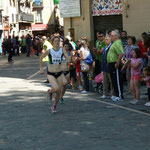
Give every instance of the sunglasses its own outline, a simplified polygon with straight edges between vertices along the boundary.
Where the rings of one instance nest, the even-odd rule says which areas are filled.
[[[102,36],[97,36],[100,37],[104,37]]]

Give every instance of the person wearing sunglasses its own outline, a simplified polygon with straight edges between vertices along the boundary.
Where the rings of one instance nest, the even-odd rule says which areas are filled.
[[[102,57],[103,49],[105,46],[105,40],[104,42],[105,37],[103,32],[97,32],[97,40],[95,44],[95,48],[93,48],[95,56],[95,76],[96,76],[101,73],[101,67]]]

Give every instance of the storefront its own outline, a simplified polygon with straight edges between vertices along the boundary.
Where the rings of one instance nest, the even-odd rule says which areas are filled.
[[[37,36],[38,35],[45,35],[48,28],[48,24],[33,24],[32,27],[32,31],[33,35]]]
[[[102,32],[106,33],[110,30],[117,29],[120,31],[122,31],[123,27],[122,10],[122,4],[121,0],[111,0],[103,1],[105,0],[96,1],[98,0],[93,0],[92,5],[92,13],[94,25],[94,35],[96,35],[96,31],[104,31]]]

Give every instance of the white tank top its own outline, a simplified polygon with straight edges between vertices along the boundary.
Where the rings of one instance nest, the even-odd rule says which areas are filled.
[[[63,51],[62,48],[59,48],[58,52],[57,50],[56,52],[53,48],[51,49],[50,50],[50,59],[49,57],[50,61],[50,64],[61,64],[63,55]]]

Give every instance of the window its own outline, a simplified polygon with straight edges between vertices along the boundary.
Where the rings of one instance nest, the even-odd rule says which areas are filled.
[[[14,22],[14,14],[12,14],[12,22]]]
[[[16,22],[18,22],[18,14],[16,14]]]
[[[38,23],[42,22],[42,12],[41,11],[37,11],[36,14],[36,23]]]
[[[10,4],[11,7],[12,5],[12,4],[11,0],[9,0]]]

